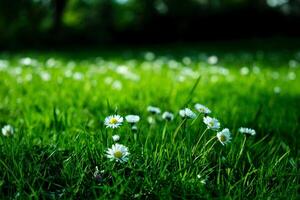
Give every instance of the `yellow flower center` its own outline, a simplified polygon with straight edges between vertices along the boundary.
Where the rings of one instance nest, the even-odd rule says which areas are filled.
[[[214,125],[214,121],[210,121],[212,122],[209,122],[209,124],[212,128]]]
[[[221,135],[220,138],[221,141],[224,142],[228,139],[224,136],[226,135]]]
[[[112,124],[115,124],[119,121],[115,118],[111,118],[109,122]]]
[[[124,154],[120,151],[116,151],[115,153],[114,151],[114,157],[120,159],[123,155]]]

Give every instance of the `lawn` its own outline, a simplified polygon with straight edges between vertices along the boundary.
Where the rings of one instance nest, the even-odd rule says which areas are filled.
[[[299,175],[298,164],[299,160],[300,82],[300,50],[226,50],[187,48],[174,48],[128,50],[124,49],[89,51],[46,51],[4,52],[0,53],[0,128],[10,124],[13,130],[3,128],[0,138],[0,199],[178,199],[220,198],[225,199],[299,199]],[[116,143],[121,144],[122,151],[112,152],[111,159],[107,157],[107,150]],[[135,124],[130,124],[124,117],[128,115],[138,115],[141,119]],[[197,103],[206,106],[212,112],[206,114],[194,108]],[[255,134],[241,133],[240,127],[255,129]],[[205,116],[216,118],[220,124],[219,130],[216,121],[204,123]],[[104,120],[111,115],[121,115],[123,122],[116,118]],[[161,115],[166,111],[173,113],[168,120]],[[193,113],[188,110],[179,114],[180,109],[189,108]],[[152,108],[151,113],[148,106],[158,107],[160,110]],[[106,127],[113,123],[117,128]]]

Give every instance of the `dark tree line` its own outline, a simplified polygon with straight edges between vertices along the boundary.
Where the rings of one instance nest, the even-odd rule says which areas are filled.
[[[0,0],[0,45],[7,46],[54,44],[60,45],[69,44],[109,43],[136,42],[149,42],[194,41],[212,39],[228,39],[250,37],[287,36],[300,36],[300,0],[221,0],[106,0],[18,0],[14,1],[8,0]]]

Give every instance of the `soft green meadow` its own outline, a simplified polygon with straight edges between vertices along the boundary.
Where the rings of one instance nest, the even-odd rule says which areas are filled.
[[[139,50],[91,51],[0,53],[0,122],[1,128],[9,124],[14,128],[13,135],[0,136],[0,199],[204,199],[299,199],[299,165],[300,78],[300,51],[218,51],[161,49],[159,50]],[[220,131],[227,127],[231,133],[232,141],[224,145],[218,140],[216,131],[207,128],[203,121],[204,115],[196,111],[194,107],[196,103],[205,104],[212,112],[208,115],[219,120],[221,125]],[[124,120],[121,126],[115,129],[106,128],[104,121],[106,116],[117,114],[123,117],[132,114],[141,116],[136,131],[131,130],[131,125]],[[106,157],[106,151],[115,143],[111,136],[116,134],[120,136],[118,143],[129,148],[128,162],[119,163]],[[188,107],[198,115],[193,119],[184,119],[179,116],[179,110]],[[238,131],[241,126],[255,129],[256,135],[243,134]],[[160,115],[166,110],[174,114],[174,121],[165,121]],[[149,105],[159,107],[162,113],[154,115],[146,111]]]

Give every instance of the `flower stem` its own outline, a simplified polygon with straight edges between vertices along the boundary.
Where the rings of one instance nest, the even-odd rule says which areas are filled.
[[[207,127],[201,135],[195,146],[194,146],[192,150],[192,154],[193,156],[201,140],[206,132],[207,132],[208,128]]]

